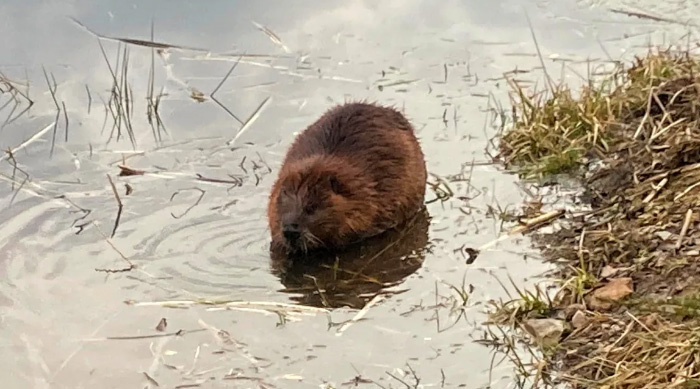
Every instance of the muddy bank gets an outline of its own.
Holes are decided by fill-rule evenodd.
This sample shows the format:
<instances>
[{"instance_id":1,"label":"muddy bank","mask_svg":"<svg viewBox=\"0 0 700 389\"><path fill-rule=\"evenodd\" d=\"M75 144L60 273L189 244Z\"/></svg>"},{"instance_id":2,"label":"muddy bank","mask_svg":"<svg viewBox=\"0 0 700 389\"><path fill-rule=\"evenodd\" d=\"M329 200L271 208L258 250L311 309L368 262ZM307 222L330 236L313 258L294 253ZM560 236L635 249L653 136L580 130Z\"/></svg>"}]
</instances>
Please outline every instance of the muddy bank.
<instances>
[{"instance_id":1,"label":"muddy bank","mask_svg":"<svg viewBox=\"0 0 700 389\"><path fill-rule=\"evenodd\" d=\"M533 233L533 240L547 258L559 267L552 275L557 281L554 293L538 289L497 307L492 316L495 323L512 325L531 335L524 341L539 350L537 372L523 368L522 374L536 374L538 381L549 384L564 382L574 387L666 388L675 386L692 388L698 376L695 328L700 324L697 308L700 248L698 209L700 202L700 77L700 62L695 43L651 50L632 61L618 64L611 72L574 91L564 83L553 84L539 95L513 84L516 124L500 138L501 159L524 177L556 180L556 175L565 175L576 182L580 190L567 196L573 208L553 231Z\"/></svg>"}]
</instances>

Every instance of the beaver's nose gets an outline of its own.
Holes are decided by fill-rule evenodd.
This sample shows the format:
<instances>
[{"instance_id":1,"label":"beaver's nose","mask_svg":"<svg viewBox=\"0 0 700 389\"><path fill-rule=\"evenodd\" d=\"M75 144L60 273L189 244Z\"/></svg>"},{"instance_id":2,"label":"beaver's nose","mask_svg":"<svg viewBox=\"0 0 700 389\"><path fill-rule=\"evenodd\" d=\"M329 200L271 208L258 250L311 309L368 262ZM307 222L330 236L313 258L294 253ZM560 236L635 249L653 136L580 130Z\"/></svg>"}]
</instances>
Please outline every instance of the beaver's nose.
<instances>
[{"instance_id":1,"label":"beaver's nose","mask_svg":"<svg viewBox=\"0 0 700 389\"><path fill-rule=\"evenodd\" d=\"M293 242L299 239L301 234L300 233L299 225L296 223L287 223L283 225L283 227L282 232L285 239L291 242Z\"/></svg>"}]
</instances>

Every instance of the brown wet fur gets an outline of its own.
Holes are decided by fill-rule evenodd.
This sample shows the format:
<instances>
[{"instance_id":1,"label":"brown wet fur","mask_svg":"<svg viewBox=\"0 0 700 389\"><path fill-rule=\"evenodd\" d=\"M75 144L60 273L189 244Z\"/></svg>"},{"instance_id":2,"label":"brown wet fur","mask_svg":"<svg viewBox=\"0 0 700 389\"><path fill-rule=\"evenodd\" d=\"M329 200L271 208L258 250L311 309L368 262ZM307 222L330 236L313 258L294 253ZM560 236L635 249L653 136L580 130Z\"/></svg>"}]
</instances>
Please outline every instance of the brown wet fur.
<instances>
[{"instance_id":1,"label":"brown wet fur","mask_svg":"<svg viewBox=\"0 0 700 389\"><path fill-rule=\"evenodd\" d=\"M317 249L339 249L366 238L378 235L389 229L401 227L423 207L427 175L424 157L412 126L404 116L395 109L368 103L347 103L330 109L297 136L287 152L277 179L272 188L268 206L268 218L272 241L271 248L291 253L306 252ZM285 239L282 226L297 224L301 238L294 242Z\"/></svg>"}]
</instances>

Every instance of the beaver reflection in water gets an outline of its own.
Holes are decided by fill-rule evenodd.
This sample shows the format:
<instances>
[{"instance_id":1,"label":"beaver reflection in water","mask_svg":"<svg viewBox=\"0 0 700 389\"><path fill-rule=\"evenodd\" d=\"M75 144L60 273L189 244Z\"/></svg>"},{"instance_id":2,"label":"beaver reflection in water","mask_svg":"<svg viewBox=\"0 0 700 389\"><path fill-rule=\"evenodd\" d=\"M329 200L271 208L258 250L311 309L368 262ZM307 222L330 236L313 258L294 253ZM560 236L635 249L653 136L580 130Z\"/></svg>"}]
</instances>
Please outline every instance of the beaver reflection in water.
<instances>
[{"instance_id":1,"label":"beaver reflection in water","mask_svg":"<svg viewBox=\"0 0 700 389\"><path fill-rule=\"evenodd\" d=\"M303 305L329 309L334 308L347 307L361 309L378 295L391 296L406 292L409 288L400 286L407 278L415 273L423 266L425 258L434 246L429 238L430 217L425 207L400 229L389 229L383 234L363 240L360 244L351 245L342 250L333 251L331 256L322 250L310 252L302 258L291 258L282 251L271 251L270 272L277 277L284 287L278 291L288 294L291 301Z\"/></svg>"},{"instance_id":2,"label":"beaver reflection in water","mask_svg":"<svg viewBox=\"0 0 700 389\"><path fill-rule=\"evenodd\" d=\"M401 227L423 207L427 175L424 157L412 126L404 116L395 109L367 103L349 103L332 108L297 136L287 153L277 179L272 188L268 206L268 220L272 238L271 249L276 250L282 249L288 253L297 253L317 249L339 249L366 238L378 235L389 229Z\"/></svg>"}]
</instances>

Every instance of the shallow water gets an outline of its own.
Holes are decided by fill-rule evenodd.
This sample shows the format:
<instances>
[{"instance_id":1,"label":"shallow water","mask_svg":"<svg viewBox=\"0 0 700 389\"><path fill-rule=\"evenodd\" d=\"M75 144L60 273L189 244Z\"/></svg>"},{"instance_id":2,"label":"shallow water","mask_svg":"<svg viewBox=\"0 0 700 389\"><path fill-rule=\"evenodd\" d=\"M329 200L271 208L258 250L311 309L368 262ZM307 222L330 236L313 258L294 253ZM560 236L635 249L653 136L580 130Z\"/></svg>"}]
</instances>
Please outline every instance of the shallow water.
<instances>
[{"instance_id":1,"label":"shallow water","mask_svg":"<svg viewBox=\"0 0 700 389\"><path fill-rule=\"evenodd\" d=\"M1 379L9 388L46 387L176 387L183 384L204 387L338 387L360 376L359 386L403 387L418 378L422 387L506 388L512 386L512 365L495 365L491 350L472 341L482 339L483 310L489 300L507 297L496 278L527 286L548 267L537 261L525 238L506 239L468 265L462 249L484 245L500 236L500 221L487 213L488 207L517 208L525 196L516 179L490 164L485 149L500 122L491 110L507 105L504 71L523 70L516 78L541 82L539 64L525 16L527 9L545 57L549 71L579 81L575 69L585 75L585 60L612 57L662 35L660 25L607 12L598 2L470 1L415 1L365 2L296 2L294 7L242 1L172 2L9 1L0 4L0 72L20 85L28 80L32 108L19 116L27 105L21 96L0 110L0 147L13 149L17 167L3 158L0 191L0 343ZM451 182L452 198L429 203L430 226L397 253L411 253L412 263L393 255L396 267L356 266L368 276L393 284L366 308L364 319L340 326L352 317L365 305L380 290L372 283L358 283L322 297L301 273L280 279L270 263L265 215L266 197L286 148L293 137L332 104L355 99L374 100L402 108L418 130L430 172ZM103 36L149 40L153 19L155 41L205 50L171 50L153 55L154 93L164 92L158 111L166 129L152 129L146 118L153 50L141 45L128 45L128 83L131 125L122 122L118 140L112 114L104 108L114 81L93 31ZM215 306L190 303L206 299L332 306L329 314L282 317L264 310L220 310ZM461 318L449 312L457 297L448 285L463 285L473 290ZM112 69L120 79L123 44L101 40ZM241 61L215 95L241 122L253 117L240 133L241 123L209 98L234 63ZM108 177L112 179L124 208L111 241L118 206ZM147 171L144 175L120 177L118 164ZM328 270L307 270L320 282L336 283ZM55 80L59 116L42 68ZM182 301L176 309L146 302ZM131 271L109 272L129 266L122 256L138 266ZM167 318L166 332L155 331L160 319ZM207 97L202 103L191 98L194 89ZM208 328L179 336L151 336ZM282 43L255 26L264 24ZM0 105L11 99L5 86Z\"/></svg>"}]
</instances>

